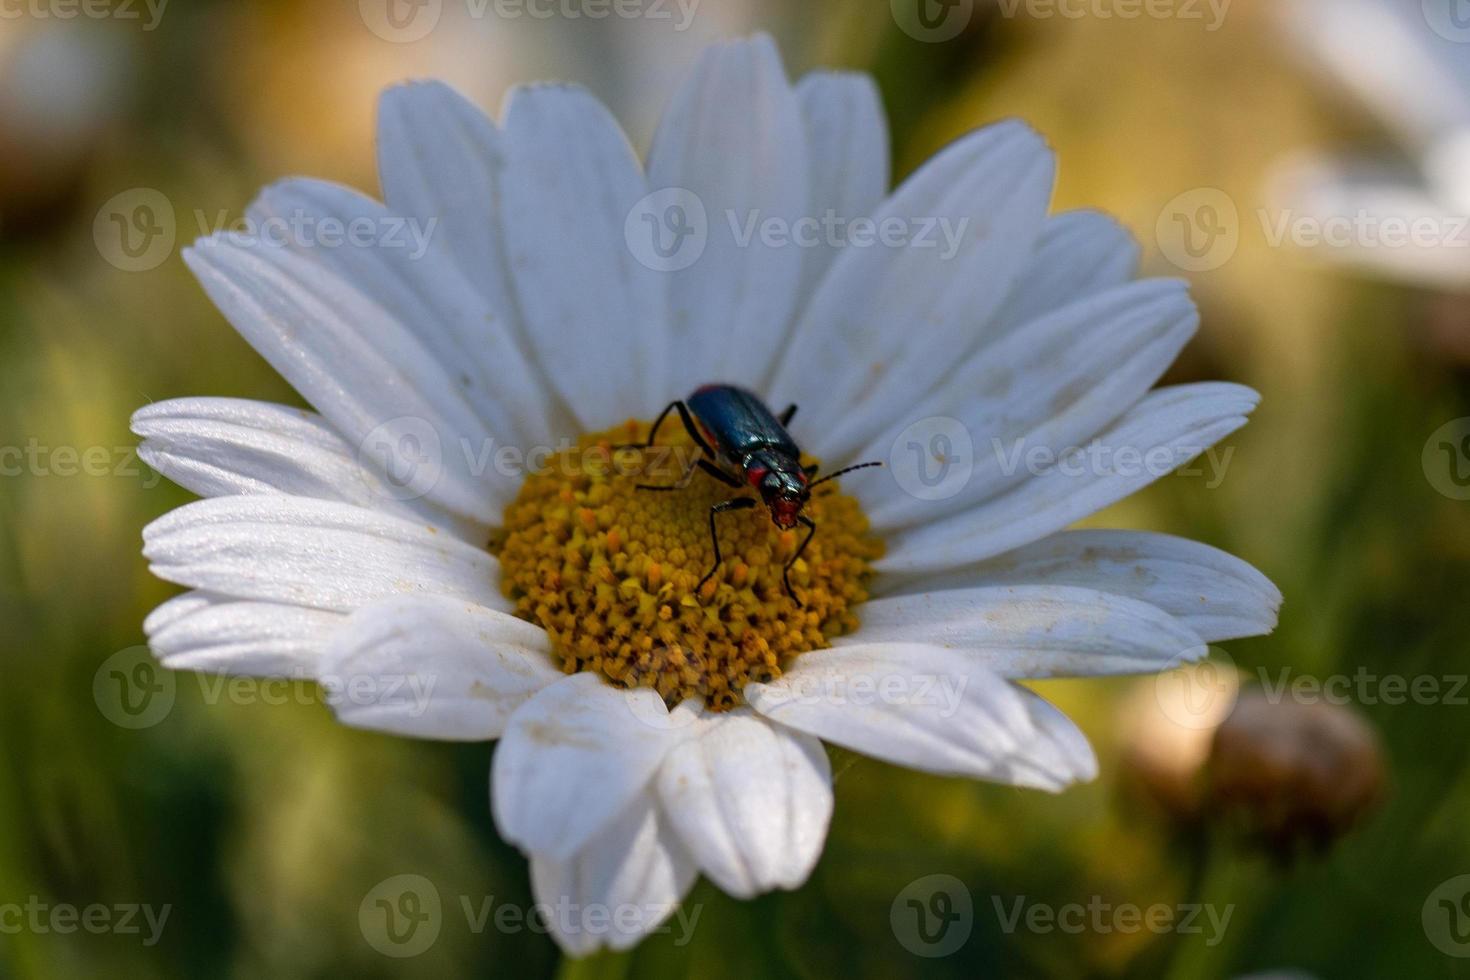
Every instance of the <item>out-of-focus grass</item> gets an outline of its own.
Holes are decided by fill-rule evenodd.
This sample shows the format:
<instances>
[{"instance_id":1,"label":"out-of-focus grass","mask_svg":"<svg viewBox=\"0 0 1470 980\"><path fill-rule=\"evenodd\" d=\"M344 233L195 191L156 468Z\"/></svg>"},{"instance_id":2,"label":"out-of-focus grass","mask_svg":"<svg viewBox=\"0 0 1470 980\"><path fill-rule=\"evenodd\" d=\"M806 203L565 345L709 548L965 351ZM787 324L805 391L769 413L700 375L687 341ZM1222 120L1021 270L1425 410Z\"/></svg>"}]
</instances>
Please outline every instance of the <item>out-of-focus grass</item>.
<instances>
[{"instance_id":1,"label":"out-of-focus grass","mask_svg":"<svg viewBox=\"0 0 1470 980\"><path fill-rule=\"evenodd\" d=\"M1258 3L1240 3L1219 33L1172 21L977 21L977 30L948 45L922 46L892 29L883 4L819 4L811 21L789 18L792 72L809 52L878 71L893 118L901 173L961 131L1009 114L1032 119L1061 153L1060 206L1104 206L1139 232L1151 271L1173 274L1151 243L1155 219L1172 196L1200 185L1225 188L1247 217L1240 253L1222 269L1195 277L1205 327L1174 373L1177 380L1217 377L1252 383L1266 396L1219 488L1172 476L1097 522L1153 527L1208 541L1247 557L1274 578L1288 597L1277 635L1227 647L1243 669L1451 676L1466 673L1470 542L1465 506L1435 494L1419 468L1423 440L1445 420L1469 413L1465 372L1413 343L1422 297L1318 272L1265 243L1253 218L1264 168L1283 151L1358 128L1308 87L1271 43ZM7 626L0 681L0 902L172 904L162 942L145 948L136 936L40 933L0 934L0 977L230 975L243 977L436 972L549 975L558 957L544 936L468 929L458 900L529 903L525 862L496 839L486 805L490 749L405 742L344 729L305 687L285 706L214 703L193 675L178 675L176 708L156 727L128 732L106 721L92 700L93 673L110 654L141 642L141 617L174 591L145 573L138 530L189 496L149 475L31 476L0 481L0 612ZM327 106L343 79L307 53L340 49L320 20L263 4L224 16L206 4L153 40L136 116L105 140L63 215L38 231L0 241L0 412L7 445L130 447L126 418L141 403L188 393L296 399L222 321L175 258L150 273L122 273L100 261L90 235L94 208L122 187L157 186L175 203L182 243L194 235L194 211L239 213L260 183L331 157L330 174L371 186L371 146L311 142L313 119L282 99ZM1103 777L1059 797L927 777L860 760L842 771L831 841L812 881L801 890L742 904L701 883L689 900L701 917L688 946L655 936L629 958L592 961L581 973L650 976L1048 976L1145 974L1173 936L1004 932L993 903L1184 902L1185 874L1160 825L1118 801L1117 710L1135 682L1055 682L1046 689L1095 739ZM1362 706L1384 735L1394 787L1385 809L1328 857L1283 872L1226 846L1216 852L1200 900L1236 907L1222 943L1182 938L1173 976L1223 976L1285 966L1336 976L1445 974L1457 965L1426 941L1419 909L1436 883L1470 869L1464 706ZM397 962L370 949L358 927L358 904L376 881L401 872L430 877L445 900L445 928L424 957ZM975 897L974 934L961 952L936 961L912 957L889 930L889 904L908 882L933 872L959 876ZM228 51L226 36L257 38L246 54ZM181 72L198 72L198 90L180 87Z\"/></svg>"}]
</instances>

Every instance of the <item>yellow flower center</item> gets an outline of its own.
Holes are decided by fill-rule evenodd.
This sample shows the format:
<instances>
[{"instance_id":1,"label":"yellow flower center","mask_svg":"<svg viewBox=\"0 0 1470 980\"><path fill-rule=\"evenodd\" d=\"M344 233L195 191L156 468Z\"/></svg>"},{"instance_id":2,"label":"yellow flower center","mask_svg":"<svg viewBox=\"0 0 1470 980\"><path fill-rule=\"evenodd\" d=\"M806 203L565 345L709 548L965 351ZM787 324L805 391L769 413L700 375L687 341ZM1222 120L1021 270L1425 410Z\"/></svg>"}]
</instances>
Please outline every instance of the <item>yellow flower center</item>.
<instances>
[{"instance_id":1,"label":"yellow flower center","mask_svg":"<svg viewBox=\"0 0 1470 980\"><path fill-rule=\"evenodd\" d=\"M784 591L781 574L807 533L806 529L779 530L764 506L720 513L715 520L723 562L713 576L695 591L715 560L708 519L712 505L735 496L757 496L753 489L733 489L699 471L680 489L662 492L637 488L639 484L677 485L696 456L686 434L666 424L654 449L616 448L645 441L649 425L632 421L609 432L589 435L529 477L506 512L503 532L490 545L502 566L502 587L520 617L544 627L565 672L596 671L617 686L654 688L670 705L698 695L715 711L740 705L745 684L777 678L791 659L855 628L854 608L866 599L870 565L883 552L856 500L841 493L835 480L815 488L804 510L820 528L788 573L799 603Z\"/></svg>"}]
</instances>

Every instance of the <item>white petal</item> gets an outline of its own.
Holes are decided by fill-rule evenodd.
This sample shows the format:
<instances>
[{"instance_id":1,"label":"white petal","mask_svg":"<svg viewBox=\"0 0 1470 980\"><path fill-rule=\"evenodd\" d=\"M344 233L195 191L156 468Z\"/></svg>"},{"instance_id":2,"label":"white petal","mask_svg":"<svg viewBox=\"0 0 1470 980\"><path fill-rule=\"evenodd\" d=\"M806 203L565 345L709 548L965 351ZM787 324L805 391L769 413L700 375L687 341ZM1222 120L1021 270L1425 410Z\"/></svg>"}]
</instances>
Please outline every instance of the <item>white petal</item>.
<instances>
[{"instance_id":1,"label":"white petal","mask_svg":"<svg viewBox=\"0 0 1470 980\"><path fill-rule=\"evenodd\" d=\"M1091 589L1056 585L1002 585L929 591L870 600L862 606L862 624L857 633L836 641L839 646L908 642L937 645L964 652L1006 678L1035 678L1158 671L1178 664L1181 659L1198 659L1207 653L1202 639L1172 615L1148 603Z\"/></svg>"},{"instance_id":2,"label":"white petal","mask_svg":"<svg viewBox=\"0 0 1470 980\"><path fill-rule=\"evenodd\" d=\"M541 85L513 90L503 121L506 156L502 222L520 310L539 361L584 429L604 428L631 417L649 415L668 403L663 360L668 349L665 286L662 276L638 261L625 241L625 220L648 189L637 159L616 121L602 104L579 87Z\"/></svg>"},{"instance_id":3,"label":"white petal","mask_svg":"<svg viewBox=\"0 0 1470 980\"><path fill-rule=\"evenodd\" d=\"M328 645L320 671L337 717L345 724L412 737L486 742L500 737L512 712L538 691L564 677L552 662L549 640L543 630L514 616L461 600L432 596L390 598L355 611Z\"/></svg>"},{"instance_id":4,"label":"white petal","mask_svg":"<svg viewBox=\"0 0 1470 980\"><path fill-rule=\"evenodd\" d=\"M1275 628L1282 595L1269 579L1244 561L1208 545L1164 534L1118 530L1079 530L1062 532L990 560L898 585L900 592L913 593L967 586L1068 586L1096 590L1143 601L1164 610L1207 643L1266 634ZM873 603L864 606L863 630L868 629Z\"/></svg>"},{"instance_id":5,"label":"white petal","mask_svg":"<svg viewBox=\"0 0 1470 980\"><path fill-rule=\"evenodd\" d=\"M629 949L667 920L696 880L697 868L659 814L651 796L639 797L600 834L569 860L555 860L543 854L531 855L531 881L535 901L546 909L553 937L566 954L584 956L604 946L614 950Z\"/></svg>"},{"instance_id":6,"label":"white petal","mask_svg":"<svg viewBox=\"0 0 1470 980\"><path fill-rule=\"evenodd\" d=\"M1101 212L1089 210L1073 210L1046 219L1032 258L997 316L998 332L1002 334L1071 303L1127 282L1136 274L1140 257L1139 245L1132 235L1113 218Z\"/></svg>"},{"instance_id":7,"label":"white petal","mask_svg":"<svg viewBox=\"0 0 1470 980\"><path fill-rule=\"evenodd\" d=\"M1050 535L1140 489L1198 455L1243 425L1260 398L1251 388L1227 383L1203 383L1162 388L1151 393L1114 425L1090 442L1081 458L1047 468L1006 493L971 510L909 531L889 540L887 555L876 564L883 572L903 576L940 571L992 557Z\"/></svg>"},{"instance_id":8,"label":"white petal","mask_svg":"<svg viewBox=\"0 0 1470 980\"><path fill-rule=\"evenodd\" d=\"M352 444L359 445L374 464L390 472L420 474L414 486L442 508L492 527L518 487L519 473L475 472L479 450L494 441L451 377L454 366L441 364L396 315L382 308L355 283L341 279L326 268L269 245L241 245L224 233L196 242L183 256L209 295L238 331Z\"/></svg>"},{"instance_id":9,"label":"white petal","mask_svg":"<svg viewBox=\"0 0 1470 980\"><path fill-rule=\"evenodd\" d=\"M838 647L803 654L782 677L769 684L748 685L744 692L751 707L781 724L880 759L927 772L965 776L1055 791L1087 773L1069 744L1051 744L1062 730L1039 726L1024 692L961 651L914 643L881 643Z\"/></svg>"},{"instance_id":10,"label":"white petal","mask_svg":"<svg viewBox=\"0 0 1470 980\"><path fill-rule=\"evenodd\" d=\"M1040 449L1059 453L1096 436L1144 397L1197 329L1198 314L1182 281L1158 279L1130 283L1078 301L1011 332L993 344L987 344L961 363L947 381L918 405L884 421L884 433L868 447L846 446L833 437L833 445L822 447L836 458L889 459L889 475L863 483L872 500L869 513L874 526L881 534L969 509L1026 480L1025 455ZM962 425L969 438L970 455L951 464L967 466L962 485L939 500L917 494L899 478L920 464L901 437L920 419L944 419L946 426Z\"/></svg>"},{"instance_id":11,"label":"white petal","mask_svg":"<svg viewBox=\"0 0 1470 980\"><path fill-rule=\"evenodd\" d=\"M379 173L385 202L394 212L413 218L424 226L435 224L434 247L457 265L465 278L476 286L490 309L499 312L511 334L526 342L525 329L515 310L512 274L507 260L500 215L503 204L503 176L506 164L503 135L481 110L442 82L412 82L386 90L380 99L377 142Z\"/></svg>"},{"instance_id":12,"label":"white petal","mask_svg":"<svg viewBox=\"0 0 1470 980\"><path fill-rule=\"evenodd\" d=\"M346 621L340 614L286 604L237 600L194 591L175 597L156 608L144 621L144 631L154 653L167 668L244 676L314 678L319 668L321 654L333 632Z\"/></svg>"},{"instance_id":13,"label":"white petal","mask_svg":"<svg viewBox=\"0 0 1470 980\"><path fill-rule=\"evenodd\" d=\"M819 221L829 214L845 221L872 215L888 190L890 154L886 119L877 87L868 74L821 71L805 75L796 86L806 138L811 177L809 192L809 213ZM837 252L825 241L821 246L804 249L801 295L809 298Z\"/></svg>"},{"instance_id":14,"label":"white petal","mask_svg":"<svg viewBox=\"0 0 1470 980\"><path fill-rule=\"evenodd\" d=\"M677 711L669 714L661 698L650 689L616 690L596 673L579 673L563 679L539 692L512 715L494 758L492 804L496 823L503 837L529 853L561 861L570 858L602 830L639 794L644 792L668 750L697 728Z\"/></svg>"},{"instance_id":15,"label":"white petal","mask_svg":"<svg viewBox=\"0 0 1470 980\"><path fill-rule=\"evenodd\" d=\"M773 218L791 225L808 212L808 164L801 111L770 37L761 35L704 49L691 76L674 95L660 123L649 155L648 185L655 192L677 187L693 194L703 206L708 230L701 256L688 267L668 274L671 339L668 379L662 390L681 394L711 379L755 386L762 380L787 333L796 302L803 264L796 248L765 245L759 235L744 243L740 236L747 224Z\"/></svg>"},{"instance_id":16,"label":"white petal","mask_svg":"<svg viewBox=\"0 0 1470 980\"><path fill-rule=\"evenodd\" d=\"M137 452L148 465L190 491L206 497L248 494L282 494L340 501L413 519L439 523L456 533L479 540L478 526L459 522L415 495L413 488L393 485L377 472L362 465L354 448L317 414L292 407L239 399L201 397L176 399L147 405L132 416L131 430L144 439Z\"/></svg>"},{"instance_id":17,"label":"white petal","mask_svg":"<svg viewBox=\"0 0 1470 980\"><path fill-rule=\"evenodd\" d=\"M795 889L807 879L821 852L833 806L830 766L825 751L816 738L780 728L744 709L718 716L700 734L671 750L659 773L658 788L664 811L702 870L728 894L746 899L775 888Z\"/></svg>"},{"instance_id":18,"label":"white petal","mask_svg":"<svg viewBox=\"0 0 1470 980\"><path fill-rule=\"evenodd\" d=\"M1027 261L1046 214L1054 170L1053 157L1038 134L1019 122L1007 122L973 133L940 152L911 177L873 215L880 228L891 220L914 232L902 246L847 247L841 251L798 324L792 342L777 367L772 385L773 403L785 404L810 394L813 365L825 365L822 396L803 405L796 424L802 433L831 433L836 440L870 438L888 421L896 404L911 403L914 393L926 391L959 359L977 347ZM934 223L943 219L956 241L952 246Z\"/></svg>"},{"instance_id":19,"label":"white petal","mask_svg":"<svg viewBox=\"0 0 1470 980\"><path fill-rule=\"evenodd\" d=\"M408 329L443 369L446 382L471 406L480 422L503 443L527 447L548 441L548 397L515 339L515 329L504 310L489 303L442 249L433 247L444 232L439 219L401 216L359 192L331 182L298 178L280 181L263 190L246 215L259 228L269 228L272 220L291 228L304 222L303 236L285 235L286 247L274 250L323 266L333 276L363 293L372 303ZM325 236L336 229L372 236L368 245L347 236L342 244Z\"/></svg>"},{"instance_id":20,"label":"white petal","mask_svg":"<svg viewBox=\"0 0 1470 980\"><path fill-rule=\"evenodd\" d=\"M1301 157L1279 164L1270 176L1268 194L1279 209L1272 220L1307 222L1327 235L1295 253L1301 257L1350 266L1380 275L1440 288L1463 289L1470 280L1470 260L1466 247L1464 206L1437 197L1414 166L1364 161ZM1406 233L1393 247L1387 247L1392 227L1432 229L1428 239ZM1271 228L1279 233L1292 243L1288 224ZM1361 227L1366 219L1372 230L1361 234L1349 233L1348 229Z\"/></svg>"},{"instance_id":21,"label":"white petal","mask_svg":"<svg viewBox=\"0 0 1470 980\"><path fill-rule=\"evenodd\" d=\"M1060 778L1073 782L1087 782L1096 778L1098 770L1096 757L1086 737L1066 715L1032 691L1019 687L1017 689L1025 703L1032 722L1041 736L1023 744L1018 757L1041 772L1063 774Z\"/></svg>"},{"instance_id":22,"label":"white petal","mask_svg":"<svg viewBox=\"0 0 1470 980\"><path fill-rule=\"evenodd\" d=\"M1440 16L1448 26L1458 14L1454 0L1421 0L1420 4L1386 0L1335 0L1329 17L1312 0L1288 0L1272 8L1295 41L1329 73L1332 84L1347 89L1414 150L1425 147L1447 131L1470 124L1470 69L1461 43L1433 33L1429 17Z\"/></svg>"},{"instance_id":23,"label":"white petal","mask_svg":"<svg viewBox=\"0 0 1470 980\"><path fill-rule=\"evenodd\" d=\"M144 529L144 552L154 573L165 580L229 596L346 612L378 599L413 593L443 594L504 610L511 605L498 591L499 565L491 555L432 527L340 503L285 496L236 496L201 501L176 509Z\"/></svg>"}]
</instances>

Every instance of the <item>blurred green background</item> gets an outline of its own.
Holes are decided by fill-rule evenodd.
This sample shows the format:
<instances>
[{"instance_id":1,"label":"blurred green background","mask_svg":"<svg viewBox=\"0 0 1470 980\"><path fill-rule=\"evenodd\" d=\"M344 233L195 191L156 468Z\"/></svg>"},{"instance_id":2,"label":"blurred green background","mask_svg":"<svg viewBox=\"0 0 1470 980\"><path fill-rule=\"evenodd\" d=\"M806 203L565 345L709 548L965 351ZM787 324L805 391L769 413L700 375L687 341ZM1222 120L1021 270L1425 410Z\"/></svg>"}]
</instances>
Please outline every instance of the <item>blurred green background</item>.
<instances>
[{"instance_id":1,"label":"blurred green background","mask_svg":"<svg viewBox=\"0 0 1470 980\"><path fill-rule=\"evenodd\" d=\"M392 44L365 27L366 2L175 2L149 30L149 7L112 3L110 16L61 19L62 0L6 6L0 40L0 445L36 449L0 488L0 903L170 906L162 936L0 929L0 979L87 976L583 975L592 976L1233 976L1284 969L1325 977L1470 973L1428 937L1420 913L1439 883L1470 870L1470 708L1452 703L1357 706L1382 735L1391 786L1383 806L1325 856L1282 865L1223 839L1196 874L1162 817L1125 793L1120 741L1138 720L1140 680L1055 682L1046 688L1095 741L1103 776L1060 797L919 775L862 759L844 762L827 852L805 888L742 904L702 882L688 900L701 913L691 943L656 935L631 955L567 966L542 934L469 928L459 900L530 905L526 862L496 837L486 801L490 747L407 742L342 728L306 686L274 705L216 696L193 675L176 675L171 711L145 728L122 728L100 711L93 682L105 660L142 643L142 617L176 590L150 576L139 553L141 526L190 498L132 459L128 415L145 402L195 393L299 401L213 310L176 256L178 246L240 214L259 186L289 173L328 176L375 192L371 118L379 89L406 76L443 76L492 111L511 83L559 76L594 86L644 146L671 87L706 40L765 28L776 35L792 76L826 64L875 72L891 116L898 176L963 131L1008 115L1030 119L1060 153L1057 207L1102 206L1136 231L1151 273L1177 276L1154 233L1171 200L1198 188L1221 188L1245 214L1234 257L1192 277L1204 325L1169 380L1241 380L1265 395L1218 488L1199 476L1173 475L1094 522L1176 532L1238 553L1266 572L1287 596L1278 632L1228 647L1245 671L1457 677L1470 671L1470 505L1435 491L1420 460L1431 432L1470 411L1470 297L1348 276L1270 242L1254 219L1271 167L1300 147L1384 147L1388 137L1304 67L1271 18L1271 0L1236 0L1218 31L1179 19L1011 16L981 2L955 38L926 44L901 31L883 0L703 1L690 24L559 18L447 18L426 39ZM1195 902L1234 910L1224 935L1006 929L995 903L1086 904L1096 896L1114 905ZM445 903L443 929L431 949L414 959L389 959L366 942L358 906L376 882L405 872L431 879ZM889 907L908 884L933 873L959 877L974 899L972 934L951 956L919 958L896 938ZM176 242L155 267L130 272L93 227L116 194L155 188L173 209ZM93 456L67 466L66 446Z\"/></svg>"}]
</instances>

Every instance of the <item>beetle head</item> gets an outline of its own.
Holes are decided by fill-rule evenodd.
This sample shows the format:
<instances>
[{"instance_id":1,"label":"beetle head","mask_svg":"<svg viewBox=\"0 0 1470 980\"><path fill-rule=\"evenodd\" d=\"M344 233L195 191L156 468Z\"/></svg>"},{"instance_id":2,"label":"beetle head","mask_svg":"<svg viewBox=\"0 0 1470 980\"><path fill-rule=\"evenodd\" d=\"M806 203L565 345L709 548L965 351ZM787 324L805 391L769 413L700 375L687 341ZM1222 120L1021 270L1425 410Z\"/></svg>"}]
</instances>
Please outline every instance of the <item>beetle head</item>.
<instances>
[{"instance_id":1,"label":"beetle head","mask_svg":"<svg viewBox=\"0 0 1470 980\"><path fill-rule=\"evenodd\" d=\"M761 452L753 455L746 461L745 470L748 481L757 489L769 511L774 524L784 530L795 526L806 502L810 498L809 480L798 464L774 454Z\"/></svg>"}]
</instances>

